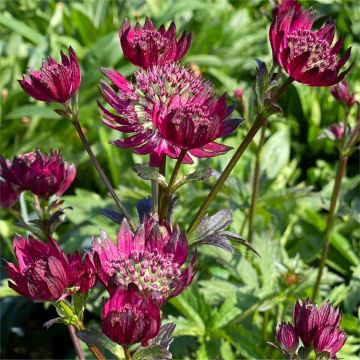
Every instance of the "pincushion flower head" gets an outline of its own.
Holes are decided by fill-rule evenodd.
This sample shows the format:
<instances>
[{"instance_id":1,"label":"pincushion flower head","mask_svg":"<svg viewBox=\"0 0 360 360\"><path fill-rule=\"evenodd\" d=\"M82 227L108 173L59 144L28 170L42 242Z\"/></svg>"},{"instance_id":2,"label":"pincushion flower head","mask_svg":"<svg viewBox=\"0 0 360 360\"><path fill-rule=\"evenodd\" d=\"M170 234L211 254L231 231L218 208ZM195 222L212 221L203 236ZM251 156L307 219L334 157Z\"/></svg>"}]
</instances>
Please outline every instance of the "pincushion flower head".
<instances>
[{"instance_id":1,"label":"pincushion flower head","mask_svg":"<svg viewBox=\"0 0 360 360\"><path fill-rule=\"evenodd\" d=\"M343 44L343 39L341 38L332 46L335 34L335 22L329 19L322 28L317 31L312 29L315 18L314 13L310 10L303 11L296 0L285 0L275 8L273 15L273 20L270 29L270 40L274 59L286 72L290 77L299 82L311 86L331 86L341 81L350 70L350 66L347 70L340 72L343 67L350 57L351 49L350 47L343 56L338 61L338 56Z\"/></svg>"},{"instance_id":2,"label":"pincushion flower head","mask_svg":"<svg viewBox=\"0 0 360 360\"><path fill-rule=\"evenodd\" d=\"M45 198L55 194L60 196L67 190L74 180L76 175L76 169L73 164L69 164L63 160L61 153L57 151L53 151L48 154L42 154L38 149L34 152L23 154L15 157L12 162L7 161L2 155L0 158L1 176L7 181L17 187L21 191L26 190L30 191L34 194Z\"/></svg>"},{"instance_id":3,"label":"pincushion flower head","mask_svg":"<svg viewBox=\"0 0 360 360\"><path fill-rule=\"evenodd\" d=\"M69 266L67 257L60 249L55 240L51 238L45 243L30 236L28 239L16 234L13 241L13 246L18 265L8 262L5 269L10 279L9 284L10 288L34 301L57 301L67 296Z\"/></svg>"},{"instance_id":4,"label":"pincushion flower head","mask_svg":"<svg viewBox=\"0 0 360 360\"><path fill-rule=\"evenodd\" d=\"M147 16L143 28L139 23L133 28L127 20L119 34L122 49L126 58L135 65L145 69L149 68L154 65L162 65L167 63L181 60L185 55L189 49L191 42L191 35L184 32L177 40L176 27L173 21L167 30L166 30L163 24L157 31L151 21Z\"/></svg>"},{"instance_id":5,"label":"pincushion flower head","mask_svg":"<svg viewBox=\"0 0 360 360\"><path fill-rule=\"evenodd\" d=\"M151 298L142 296L137 290L136 286L131 283L128 289L118 289L115 293L111 295L109 300L106 301L103 307L102 318L102 330L112 340L121 345L130 345L140 342L145 346L147 341L155 337L159 333L161 323L160 316L160 308L152 302Z\"/></svg>"},{"instance_id":6,"label":"pincushion flower head","mask_svg":"<svg viewBox=\"0 0 360 360\"><path fill-rule=\"evenodd\" d=\"M28 75L24 75L22 80L18 80L24 91L28 93L28 95L39 101L65 103L73 96L80 86L81 76L78 60L73 48L69 47L69 56L67 56L61 51L61 63L57 63L55 59L51 57L44 59L40 71L28 69Z\"/></svg>"},{"instance_id":7,"label":"pincushion flower head","mask_svg":"<svg viewBox=\"0 0 360 360\"><path fill-rule=\"evenodd\" d=\"M118 288L126 289L131 283L135 285L141 293L153 299L156 303L161 304L183 291L191 282L195 274L194 267L195 255L188 267L183 270L183 266L188 256L188 243L184 232L180 231L178 227L174 227L164 222L160 223L153 217L149 218L145 217L134 235L131 231L128 223L125 219L120 226L116 245L103 230L100 237L94 240L92 248L97 273L101 282L112 295Z\"/></svg>"},{"instance_id":8,"label":"pincushion flower head","mask_svg":"<svg viewBox=\"0 0 360 360\"><path fill-rule=\"evenodd\" d=\"M113 141L115 145L122 148L130 148L135 152L142 155L150 154L150 165L159 167L166 155L173 158L178 158L182 150L188 152L183 159L184 164L193 162L189 154L199 158L216 156L227 152L230 147L214 142L218 138L226 136L232 133L240 122L229 118L232 108L226 106L226 100L225 95L219 98L215 96L212 86L187 68L175 63L158 66L154 66L147 70L140 70L135 73L135 84L131 83L114 70L102 69L102 71L107 77L119 90L118 94L105 82L101 82L101 90L103 98L118 114L113 114L100 104L99 105L103 115L103 122L110 127L121 132L133 134L129 137Z\"/></svg>"},{"instance_id":9,"label":"pincushion flower head","mask_svg":"<svg viewBox=\"0 0 360 360\"><path fill-rule=\"evenodd\" d=\"M345 106L350 107L354 105L356 101L354 94L350 93L349 85L346 81L342 81L331 88L331 93L334 97L337 100L345 105Z\"/></svg>"}]
</instances>

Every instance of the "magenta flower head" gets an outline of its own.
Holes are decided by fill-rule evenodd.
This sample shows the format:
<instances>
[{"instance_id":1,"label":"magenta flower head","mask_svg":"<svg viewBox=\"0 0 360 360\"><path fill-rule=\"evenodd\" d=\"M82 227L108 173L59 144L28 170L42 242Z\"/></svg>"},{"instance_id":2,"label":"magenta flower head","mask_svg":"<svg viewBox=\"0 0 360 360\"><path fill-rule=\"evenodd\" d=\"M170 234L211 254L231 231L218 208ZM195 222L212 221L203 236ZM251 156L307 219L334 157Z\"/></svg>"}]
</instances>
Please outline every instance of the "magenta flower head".
<instances>
[{"instance_id":1,"label":"magenta flower head","mask_svg":"<svg viewBox=\"0 0 360 360\"><path fill-rule=\"evenodd\" d=\"M9 208L13 206L18 200L20 194L12 184L0 178L0 207ZM1 173L0 171L0 175L1 177Z\"/></svg>"},{"instance_id":2,"label":"magenta flower head","mask_svg":"<svg viewBox=\"0 0 360 360\"><path fill-rule=\"evenodd\" d=\"M336 355L338 351L342 348L346 341L347 335L336 326L327 326L319 331L315 334L314 343L314 348L317 355L324 352L330 353L329 358L332 359L336 359Z\"/></svg>"},{"instance_id":3,"label":"magenta flower head","mask_svg":"<svg viewBox=\"0 0 360 360\"><path fill-rule=\"evenodd\" d=\"M298 299L294 307L293 316L295 328L297 334L300 338L303 344L306 348L310 348L313 344L314 337L316 332L318 328L319 320L319 313L317 307L312 303L310 299L308 299L304 302Z\"/></svg>"},{"instance_id":4,"label":"magenta flower head","mask_svg":"<svg viewBox=\"0 0 360 360\"><path fill-rule=\"evenodd\" d=\"M124 133L133 134L129 137L112 142L120 148L129 148L140 155L150 154L150 165L159 167L166 155L173 158L178 158L182 150L188 151L184 158L183 163L193 163L189 154L199 158L211 157L226 153L231 147L213 142L218 138L231 134L239 124L238 120L228 119L233 109L226 106L226 100L225 95L219 98L214 95L213 88L200 77L196 75L188 68L173 63L160 66L155 66L147 70L141 69L135 73L135 84L131 83L114 70L102 69L103 74L120 90L118 94L105 82L101 83L102 98L117 112L116 116L99 104L101 110L103 114L103 121L107 126Z\"/></svg>"},{"instance_id":5,"label":"magenta flower head","mask_svg":"<svg viewBox=\"0 0 360 360\"><path fill-rule=\"evenodd\" d=\"M101 282L112 295L118 288L125 289L132 283L138 288L140 292L150 297L159 304L163 304L166 300L179 294L190 284L195 274L193 267L195 260L195 255L189 266L182 270L182 266L188 257L188 243L184 232L180 231L178 227L173 227L166 223L160 223L153 217L145 218L133 235L127 221L123 220L118 233L116 245L102 230L100 238L94 239L92 248L97 273Z\"/></svg>"},{"instance_id":6,"label":"magenta flower head","mask_svg":"<svg viewBox=\"0 0 360 360\"><path fill-rule=\"evenodd\" d=\"M352 107L355 104L356 100L354 95L350 92L349 85L346 81L342 81L331 88L331 93L334 97L334 98L348 107Z\"/></svg>"},{"instance_id":7,"label":"magenta flower head","mask_svg":"<svg viewBox=\"0 0 360 360\"><path fill-rule=\"evenodd\" d=\"M330 126L330 130L332 134L333 134L336 140L339 140L343 138L345 131L345 127L344 123L340 123L338 124L334 124Z\"/></svg>"},{"instance_id":8,"label":"magenta flower head","mask_svg":"<svg viewBox=\"0 0 360 360\"><path fill-rule=\"evenodd\" d=\"M67 296L66 290L68 283L69 264L66 255L62 252L54 239L50 238L47 244L30 236L28 239L16 234L13 240L13 246L18 265L8 262L5 269L10 279L9 284L10 288L34 301L57 301Z\"/></svg>"},{"instance_id":9,"label":"magenta flower head","mask_svg":"<svg viewBox=\"0 0 360 360\"><path fill-rule=\"evenodd\" d=\"M76 175L76 170L75 165L69 164L63 160L61 153L57 151L53 151L48 154L42 154L38 149L35 152L23 154L15 157L11 163L2 156L0 158L1 176L7 181L15 185L22 191L27 190L38 196L47 198L55 194L59 197L67 190L74 180Z\"/></svg>"},{"instance_id":10,"label":"magenta flower head","mask_svg":"<svg viewBox=\"0 0 360 360\"><path fill-rule=\"evenodd\" d=\"M189 49L191 42L191 35L184 32L177 41L176 27L173 21L167 30L162 25L157 31L151 21L147 16L143 28L138 22L134 29L127 20L119 34L122 49L126 58L135 65L140 67L146 69L154 65L162 65L167 63L181 60L185 56Z\"/></svg>"},{"instance_id":11,"label":"magenta flower head","mask_svg":"<svg viewBox=\"0 0 360 360\"><path fill-rule=\"evenodd\" d=\"M96 274L94 265L92 259L92 255L88 252L83 259L79 252L75 252L75 253L68 255L69 267L69 287L74 287L74 291L79 291L83 293L88 293L91 288L95 286L96 282Z\"/></svg>"},{"instance_id":12,"label":"magenta flower head","mask_svg":"<svg viewBox=\"0 0 360 360\"><path fill-rule=\"evenodd\" d=\"M351 66L345 71L339 73L342 68L349 59L351 52L351 48L348 49L342 58L338 61L337 57L342 47L343 39L341 38L332 46L335 33L335 22L329 19L323 27L317 31L311 30L315 19L314 14L311 10L303 11L296 0L285 0L273 10L273 20L270 29L270 40L274 59L287 73L290 77L299 82L311 86L331 86L341 81L350 70Z\"/></svg>"},{"instance_id":13,"label":"magenta flower head","mask_svg":"<svg viewBox=\"0 0 360 360\"><path fill-rule=\"evenodd\" d=\"M35 99L40 101L51 102L66 103L74 94L80 86L81 76L79 65L77 57L73 49L69 46L69 57L62 52L61 53L61 57L62 63L57 63L55 59L51 57L43 61L40 71L28 69L28 75L24 75L22 80L19 80L20 85L27 94Z\"/></svg>"},{"instance_id":14,"label":"magenta flower head","mask_svg":"<svg viewBox=\"0 0 360 360\"><path fill-rule=\"evenodd\" d=\"M297 334L296 333L295 329L291 324L282 322L284 323L282 323L278 324L276 331L276 336L278 340L280 347L288 353L291 354L295 353L299 343L299 338Z\"/></svg>"},{"instance_id":15,"label":"magenta flower head","mask_svg":"<svg viewBox=\"0 0 360 360\"><path fill-rule=\"evenodd\" d=\"M103 307L102 318L102 331L112 340L121 345L129 345L141 342L144 345L158 334L161 322L160 317L160 308L152 302L151 298L145 297L138 293L136 287L131 284L128 289L118 289L115 293L111 295L109 300L106 301Z\"/></svg>"}]
</instances>

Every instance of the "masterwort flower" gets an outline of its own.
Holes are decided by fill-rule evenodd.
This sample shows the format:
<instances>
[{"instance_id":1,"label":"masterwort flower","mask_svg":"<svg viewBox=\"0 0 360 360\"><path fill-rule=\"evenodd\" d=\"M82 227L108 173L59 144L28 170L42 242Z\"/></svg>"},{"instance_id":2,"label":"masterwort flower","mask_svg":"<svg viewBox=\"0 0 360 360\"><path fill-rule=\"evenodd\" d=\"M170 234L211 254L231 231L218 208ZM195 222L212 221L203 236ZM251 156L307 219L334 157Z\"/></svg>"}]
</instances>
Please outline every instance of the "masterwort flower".
<instances>
[{"instance_id":1,"label":"masterwort flower","mask_svg":"<svg viewBox=\"0 0 360 360\"><path fill-rule=\"evenodd\" d=\"M65 103L73 96L80 86L81 76L78 60L73 48L69 47L69 56L67 56L61 51L61 64L56 62L55 58L49 57L45 60L44 58L40 71L28 69L28 75L24 75L22 80L18 80L21 86L27 94L37 100L48 102L52 102Z\"/></svg>"},{"instance_id":2,"label":"masterwort flower","mask_svg":"<svg viewBox=\"0 0 360 360\"><path fill-rule=\"evenodd\" d=\"M47 198L54 194L60 196L67 190L74 180L76 175L76 170L75 165L69 164L63 160L61 153L58 151L53 151L48 154L42 154L39 149L34 152L28 153L16 156L11 163L2 156L0 156L1 177L16 187L21 191L27 190L38 196Z\"/></svg>"},{"instance_id":3,"label":"masterwort flower","mask_svg":"<svg viewBox=\"0 0 360 360\"><path fill-rule=\"evenodd\" d=\"M162 25L157 31L151 21L147 16L143 28L138 22L134 29L127 20L119 34L122 49L126 58L135 65L146 69L154 65L161 65L167 63L181 60L188 51L191 43L191 35L184 32L177 41L176 27L173 21L167 30Z\"/></svg>"},{"instance_id":4,"label":"masterwort flower","mask_svg":"<svg viewBox=\"0 0 360 360\"><path fill-rule=\"evenodd\" d=\"M194 256L188 268L181 269L188 256L188 243L184 232L180 231L178 227L174 228L166 223L160 223L153 217L143 220L133 236L127 221L123 220L120 226L117 238L117 245L112 241L106 233L102 231L99 238L94 239L92 248L96 268L99 278L111 295L119 288L126 289L132 283L138 288L140 292L152 298L159 304L163 304L166 300L179 294L190 284L195 274L193 267L196 256Z\"/></svg>"},{"instance_id":5,"label":"masterwort flower","mask_svg":"<svg viewBox=\"0 0 360 360\"><path fill-rule=\"evenodd\" d=\"M116 146L123 148L130 148L138 154L150 154L150 165L159 167L166 155L173 158L178 158L182 150L188 151L192 155L199 158L216 156L227 152L231 147L213 142L218 138L231 134L239 124L238 120L228 119L233 109L226 106L226 100L225 95L219 98L215 96L212 86L187 68L175 63L158 66L154 66L147 70L141 69L135 73L135 84L131 83L120 74L110 69L102 69L103 74L119 89L118 95L106 82L101 82L101 90L103 99L117 112L116 116L99 104L101 110L103 114L103 122L110 127L121 132L133 135L124 139L120 139L113 142ZM186 163L194 162L187 153L182 162Z\"/></svg>"},{"instance_id":6,"label":"masterwort flower","mask_svg":"<svg viewBox=\"0 0 360 360\"><path fill-rule=\"evenodd\" d=\"M34 301L57 301L62 299L69 294L66 290L68 283L69 266L67 257L60 249L58 245L54 239L50 238L47 244L30 236L27 239L17 234L13 240L13 246L18 265L8 262L5 269L10 279L8 286L20 294Z\"/></svg>"},{"instance_id":7,"label":"masterwort flower","mask_svg":"<svg viewBox=\"0 0 360 360\"><path fill-rule=\"evenodd\" d=\"M302 11L301 7L296 0L285 0L273 10L273 20L270 29L270 40L274 59L287 73L290 77L299 82L311 86L331 86L341 81L350 70L351 66L345 71L339 73L342 68L349 59L351 52L351 47L347 50L343 57L339 60L337 58L343 44L343 39L341 38L332 46L335 34L335 22L330 18L322 28L317 31L311 30L315 19L313 10Z\"/></svg>"},{"instance_id":8,"label":"masterwort flower","mask_svg":"<svg viewBox=\"0 0 360 360\"><path fill-rule=\"evenodd\" d=\"M155 337L159 331L161 322L160 315L160 308L152 302L151 298L145 297L137 291L136 287L131 284L128 289L118 289L115 293L111 295L109 300L106 301L103 307L102 318L102 330L107 336L118 344L126 346L140 342L145 346L147 341Z\"/></svg>"},{"instance_id":9,"label":"masterwort flower","mask_svg":"<svg viewBox=\"0 0 360 360\"><path fill-rule=\"evenodd\" d=\"M280 323L277 327L276 332L276 336L278 340L280 347L288 353L291 354L295 353L297 349L299 342L299 338L297 334L296 333L295 329L291 324L287 323Z\"/></svg>"}]
</instances>

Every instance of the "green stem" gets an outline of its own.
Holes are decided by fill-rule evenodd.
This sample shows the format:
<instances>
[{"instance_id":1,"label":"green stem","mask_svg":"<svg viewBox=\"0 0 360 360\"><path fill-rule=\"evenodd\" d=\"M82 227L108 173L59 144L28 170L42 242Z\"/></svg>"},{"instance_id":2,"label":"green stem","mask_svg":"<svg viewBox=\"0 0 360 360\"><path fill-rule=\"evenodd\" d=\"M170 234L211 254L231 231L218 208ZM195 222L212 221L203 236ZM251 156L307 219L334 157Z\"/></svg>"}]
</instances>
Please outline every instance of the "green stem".
<instances>
[{"instance_id":1,"label":"green stem","mask_svg":"<svg viewBox=\"0 0 360 360\"><path fill-rule=\"evenodd\" d=\"M262 149L265 141L265 136L268 120L267 118L263 124L261 130L261 134L259 143L257 149L256 154L256 158L252 188L252 193L250 207L249 211L248 236L248 241L252 243L253 233L253 226L256 208L256 204L259 191L259 187L261 170L260 161Z\"/></svg>"},{"instance_id":2,"label":"green stem","mask_svg":"<svg viewBox=\"0 0 360 360\"><path fill-rule=\"evenodd\" d=\"M76 335L76 330L74 326L72 325L68 325L68 330L74 347L79 358L79 360L85 360L85 355L83 350L81 346L79 338Z\"/></svg>"},{"instance_id":3,"label":"green stem","mask_svg":"<svg viewBox=\"0 0 360 360\"><path fill-rule=\"evenodd\" d=\"M267 117L262 114L263 113L258 113L254 122L233 156L217 181L202 204L192 221L187 231L188 235L191 235L198 225L205 214L209 206L214 199L242 155L258 131L263 125ZM284 93L287 88L293 81L293 80L290 76L272 97L272 100L275 101Z\"/></svg>"},{"instance_id":4,"label":"green stem","mask_svg":"<svg viewBox=\"0 0 360 360\"><path fill-rule=\"evenodd\" d=\"M9 210L10 212L14 217L21 225L24 228L30 233L36 237L43 240L47 240L47 237L35 227L27 223L22 217L16 210L10 208Z\"/></svg>"},{"instance_id":5,"label":"green stem","mask_svg":"<svg viewBox=\"0 0 360 360\"><path fill-rule=\"evenodd\" d=\"M329 211L328 214L323 246L317 277L313 290L312 299L316 301L319 289L324 268L327 257L329 252L330 242L330 238L335 219L336 212L336 208L340 192L342 179L345 175L348 158L347 156L340 155L334 186L331 198Z\"/></svg>"},{"instance_id":6,"label":"green stem","mask_svg":"<svg viewBox=\"0 0 360 360\"><path fill-rule=\"evenodd\" d=\"M164 189L163 187L158 185L159 189L158 194L158 206L157 211L159 215L161 212L161 205L162 199L164 195ZM166 175L166 157L164 157L163 161L159 169L159 173L165 177Z\"/></svg>"},{"instance_id":7,"label":"green stem","mask_svg":"<svg viewBox=\"0 0 360 360\"><path fill-rule=\"evenodd\" d=\"M159 219L162 220L166 219L168 212L168 210L172 195L174 191L173 190L174 185L183 160L186 154L186 150L181 150L181 152L178 158L176 163L169 181L168 186L161 200L161 211L159 215Z\"/></svg>"},{"instance_id":8,"label":"green stem","mask_svg":"<svg viewBox=\"0 0 360 360\"><path fill-rule=\"evenodd\" d=\"M125 360L132 360L132 357L128 347L124 347L126 346L123 347L125 356Z\"/></svg>"},{"instance_id":9,"label":"green stem","mask_svg":"<svg viewBox=\"0 0 360 360\"><path fill-rule=\"evenodd\" d=\"M67 111L71 113L69 115L71 118L72 123L82 142L83 146L87 152L93 164L99 175L116 204L129 223L129 224L133 231L136 231L136 226L125 207L120 200L103 170L93 152L84 134L77 116L69 107L66 107Z\"/></svg>"},{"instance_id":10,"label":"green stem","mask_svg":"<svg viewBox=\"0 0 360 360\"><path fill-rule=\"evenodd\" d=\"M355 144L359 137L360 131L360 103L356 103L358 104L357 117L356 123L350 134L349 138L346 144L344 144L343 150L352 152L352 148L354 144Z\"/></svg>"}]
</instances>

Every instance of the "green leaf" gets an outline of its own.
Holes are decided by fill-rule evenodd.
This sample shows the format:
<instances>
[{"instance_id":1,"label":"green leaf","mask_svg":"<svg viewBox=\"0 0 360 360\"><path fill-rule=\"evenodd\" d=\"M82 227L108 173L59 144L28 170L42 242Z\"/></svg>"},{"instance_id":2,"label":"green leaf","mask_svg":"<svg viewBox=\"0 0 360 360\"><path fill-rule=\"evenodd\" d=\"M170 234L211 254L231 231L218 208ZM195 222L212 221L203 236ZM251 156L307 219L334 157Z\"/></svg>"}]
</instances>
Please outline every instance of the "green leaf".
<instances>
[{"instance_id":1,"label":"green leaf","mask_svg":"<svg viewBox=\"0 0 360 360\"><path fill-rule=\"evenodd\" d=\"M179 180L178 180L174 186L174 190L176 190L188 182L195 181L201 181L205 180L214 175L214 170L210 168L199 168L194 172Z\"/></svg>"},{"instance_id":2,"label":"green leaf","mask_svg":"<svg viewBox=\"0 0 360 360\"><path fill-rule=\"evenodd\" d=\"M157 168L151 167L145 164L134 164L133 167L138 176L142 178L142 179L155 181L159 183L159 185L165 188L167 188L168 185L166 179L163 175L158 172Z\"/></svg>"},{"instance_id":3,"label":"green leaf","mask_svg":"<svg viewBox=\"0 0 360 360\"><path fill-rule=\"evenodd\" d=\"M106 335L101 332L91 329L90 330L86 329L87 330L80 330L76 332L77 336L88 345L92 345L103 348L107 350L113 354L118 359L124 359L125 357L124 351L122 347L108 338Z\"/></svg>"},{"instance_id":4,"label":"green leaf","mask_svg":"<svg viewBox=\"0 0 360 360\"><path fill-rule=\"evenodd\" d=\"M18 107L9 113L4 117L7 119L15 119L25 117L38 117L48 119L60 119L58 114L53 110L45 106L31 105L24 105L26 106L22 106Z\"/></svg>"}]
</instances>

